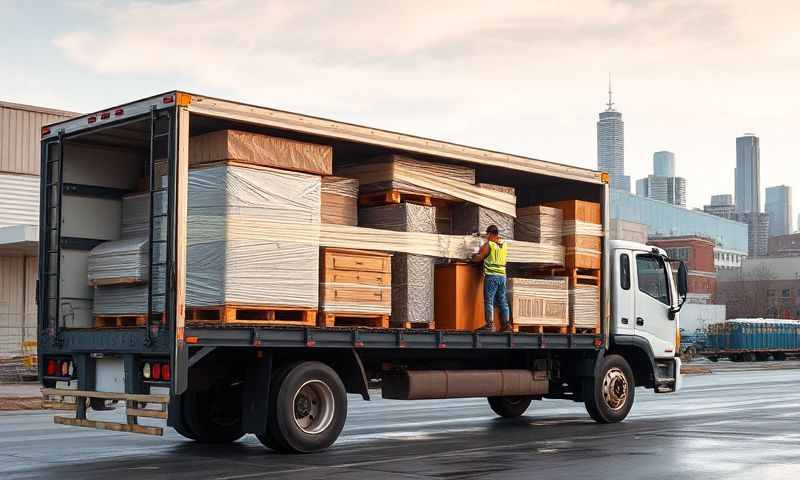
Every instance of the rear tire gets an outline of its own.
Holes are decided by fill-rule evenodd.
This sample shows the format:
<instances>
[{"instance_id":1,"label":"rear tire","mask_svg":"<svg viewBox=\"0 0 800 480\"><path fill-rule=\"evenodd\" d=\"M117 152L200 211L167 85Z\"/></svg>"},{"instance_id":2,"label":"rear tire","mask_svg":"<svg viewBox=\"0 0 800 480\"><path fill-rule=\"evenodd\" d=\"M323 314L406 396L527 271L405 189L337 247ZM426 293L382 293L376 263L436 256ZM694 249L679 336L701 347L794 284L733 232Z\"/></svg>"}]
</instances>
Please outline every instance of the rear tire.
<instances>
[{"instance_id":1,"label":"rear tire","mask_svg":"<svg viewBox=\"0 0 800 480\"><path fill-rule=\"evenodd\" d=\"M269 448L286 453L310 453L325 449L336 441L345 423L347 411L347 397L344 384L334 370L320 362L311 361L292 365L280 372L272 383L266 434L257 436L262 443Z\"/></svg>"},{"instance_id":2,"label":"rear tire","mask_svg":"<svg viewBox=\"0 0 800 480\"><path fill-rule=\"evenodd\" d=\"M230 386L216 385L210 389L197 391L188 391L182 395L182 402L181 406L184 425L175 429L182 435L202 443L231 443L245 435L242 425L241 397L242 393L241 386Z\"/></svg>"},{"instance_id":3,"label":"rear tire","mask_svg":"<svg viewBox=\"0 0 800 480\"><path fill-rule=\"evenodd\" d=\"M599 423L616 423L625 419L629 413L634 401L635 391L634 375L626 360L621 355L611 354L602 358L597 378L588 378L583 381L583 393L585 406L592 419Z\"/></svg>"},{"instance_id":4,"label":"rear tire","mask_svg":"<svg viewBox=\"0 0 800 480\"><path fill-rule=\"evenodd\" d=\"M784 361L786 360L786 356L785 352L777 352L773 353L773 359L776 361Z\"/></svg>"},{"instance_id":5,"label":"rear tire","mask_svg":"<svg viewBox=\"0 0 800 480\"><path fill-rule=\"evenodd\" d=\"M719 357L715 356L709 356L707 357L710 361L715 363L719 361Z\"/></svg>"},{"instance_id":6,"label":"rear tire","mask_svg":"<svg viewBox=\"0 0 800 480\"><path fill-rule=\"evenodd\" d=\"M531 397L519 396L498 396L494 397L487 397L488 402L492 410L498 415L505 418L512 418L521 416L527 411L532 401Z\"/></svg>"}]
</instances>

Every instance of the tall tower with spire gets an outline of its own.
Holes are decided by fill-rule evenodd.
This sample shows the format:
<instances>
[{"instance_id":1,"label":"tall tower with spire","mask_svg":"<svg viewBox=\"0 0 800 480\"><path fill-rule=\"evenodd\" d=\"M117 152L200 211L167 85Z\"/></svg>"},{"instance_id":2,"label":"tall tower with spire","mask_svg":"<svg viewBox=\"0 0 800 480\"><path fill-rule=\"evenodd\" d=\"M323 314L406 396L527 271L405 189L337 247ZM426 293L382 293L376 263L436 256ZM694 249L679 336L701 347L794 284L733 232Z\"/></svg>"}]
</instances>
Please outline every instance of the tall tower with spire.
<instances>
[{"instance_id":1,"label":"tall tower with spire","mask_svg":"<svg viewBox=\"0 0 800 480\"><path fill-rule=\"evenodd\" d=\"M612 188L623 190L630 192L630 177L624 175L624 124L621 113L614 108L613 93L611 85L611 78L609 74L608 99L606 110L600 113L597 125L597 157L598 169L609 173L610 184Z\"/></svg>"}]
</instances>

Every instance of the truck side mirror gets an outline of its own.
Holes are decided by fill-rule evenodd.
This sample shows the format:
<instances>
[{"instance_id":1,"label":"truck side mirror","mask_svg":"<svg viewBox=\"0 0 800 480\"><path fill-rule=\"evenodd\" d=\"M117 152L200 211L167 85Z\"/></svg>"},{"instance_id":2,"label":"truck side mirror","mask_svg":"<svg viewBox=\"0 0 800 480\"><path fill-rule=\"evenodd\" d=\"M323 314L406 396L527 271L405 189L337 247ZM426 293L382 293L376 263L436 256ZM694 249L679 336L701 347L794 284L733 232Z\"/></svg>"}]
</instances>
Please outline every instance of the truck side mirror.
<instances>
[{"instance_id":1,"label":"truck side mirror","mask_svg":"<svg viewBox=\"0 0 800 480\"><path fill-rule=\"evenodd\" d=\"M678 269L677 282L677 288L679 296L684 298L684 302L688 292L688 271L683 261L681 261Z\"/></svg>"}]
</instances>

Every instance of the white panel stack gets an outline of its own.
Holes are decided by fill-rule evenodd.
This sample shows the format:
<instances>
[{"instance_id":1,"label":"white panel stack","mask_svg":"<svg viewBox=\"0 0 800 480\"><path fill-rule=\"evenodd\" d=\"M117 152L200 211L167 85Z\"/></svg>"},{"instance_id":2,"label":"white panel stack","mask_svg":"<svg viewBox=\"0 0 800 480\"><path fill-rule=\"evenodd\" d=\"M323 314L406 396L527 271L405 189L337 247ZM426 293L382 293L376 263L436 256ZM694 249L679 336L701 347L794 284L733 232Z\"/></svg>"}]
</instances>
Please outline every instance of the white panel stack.
<instances>
[{"instance_id":1,"label":"white panel stack","mask_svg":"<svg viewBox=\"0 0 800 480\"><path fill-rule=\"evenodd\" d=\"M594 285L577 284L569 290L569 313L571 326L579 328L592 328L597 326L600 318L600 291L598 286Z\"/></svg>"}]
</instances>

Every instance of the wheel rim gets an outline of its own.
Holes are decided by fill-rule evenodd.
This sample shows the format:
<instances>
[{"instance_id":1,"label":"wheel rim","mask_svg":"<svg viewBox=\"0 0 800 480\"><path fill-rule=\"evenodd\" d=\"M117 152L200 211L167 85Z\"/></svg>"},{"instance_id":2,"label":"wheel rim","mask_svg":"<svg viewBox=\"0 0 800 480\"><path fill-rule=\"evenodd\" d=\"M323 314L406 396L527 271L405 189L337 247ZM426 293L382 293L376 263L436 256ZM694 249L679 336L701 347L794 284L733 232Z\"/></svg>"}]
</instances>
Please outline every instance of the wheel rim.
<instances>
[{"instance_id":1,"label":"wheel rim","mask_svg":"<svg viewBox=\"0 0 800 480\"><path fill-rule=\"evenodd\" d=\"M629 387L628 380L624 373L621 369L614 367L607 371L603 379L602 391L605 402L610 409L614 411L620 410L625 406L629 393Z\"/></svg>"},{"instance_id":2,"label":"wheel rim","mask_svg":"<svg viewBox=\"0 0 800 480\"><path fill-rule=\"evenodd\" d=\"M299 429L308 434L319 434L326 430L332 423L335 410L333 393L329 386L320 380L308 380L298 389L293 398L293 419Z\"/></svg>"}]
</instances>

